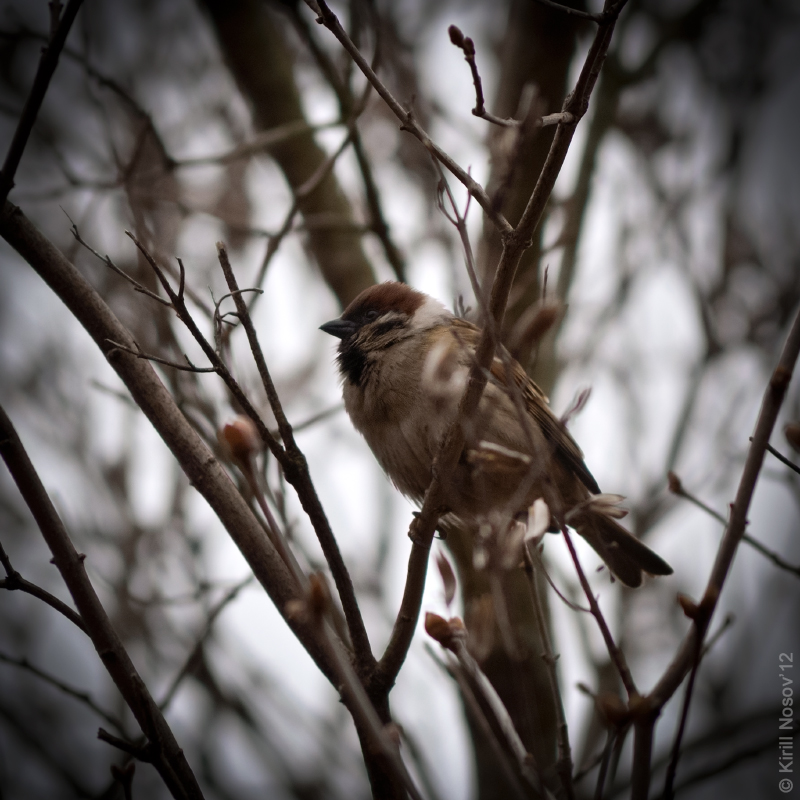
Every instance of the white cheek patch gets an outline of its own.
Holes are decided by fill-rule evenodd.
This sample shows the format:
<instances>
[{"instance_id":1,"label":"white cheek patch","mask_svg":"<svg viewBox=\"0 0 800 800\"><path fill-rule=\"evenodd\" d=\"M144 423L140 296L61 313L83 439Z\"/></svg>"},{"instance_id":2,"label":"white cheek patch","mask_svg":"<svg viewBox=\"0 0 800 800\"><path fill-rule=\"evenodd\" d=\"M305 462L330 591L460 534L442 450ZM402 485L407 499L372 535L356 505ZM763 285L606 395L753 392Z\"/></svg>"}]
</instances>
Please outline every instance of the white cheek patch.
<instances>
[{"instance_id":1,"label":"white cheek patch","mask_svg":"<svg viewBox=\"0 0 800 800\"><path fill-rule=\"evenodd\" d=\"M452 315L443 304L428 295L422 304L414 313L411 318L411 324L413 328L422 330L431 328L443 323L452 317Z\"/></svg>"}]
</instances>

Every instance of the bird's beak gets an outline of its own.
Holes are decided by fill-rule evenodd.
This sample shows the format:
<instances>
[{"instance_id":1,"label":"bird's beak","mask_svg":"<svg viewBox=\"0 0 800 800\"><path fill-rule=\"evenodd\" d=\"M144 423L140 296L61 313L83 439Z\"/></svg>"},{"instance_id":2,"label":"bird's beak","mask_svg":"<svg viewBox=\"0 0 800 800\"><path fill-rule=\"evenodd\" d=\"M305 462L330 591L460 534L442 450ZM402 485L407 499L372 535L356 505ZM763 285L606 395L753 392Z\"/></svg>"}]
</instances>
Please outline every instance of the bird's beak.
<instances>
[{"instance_id":1,"label":"bird's beak","mask_svg":"<svg viewBox=\"0 0 800 800\"><path fill-rule=\"evenodd\" d=\"M350 337L355 331L357 327L355 322L338 318L325 323L320 326L320 330L340 339L344 340Z\"/></svg>"}]
</instances>

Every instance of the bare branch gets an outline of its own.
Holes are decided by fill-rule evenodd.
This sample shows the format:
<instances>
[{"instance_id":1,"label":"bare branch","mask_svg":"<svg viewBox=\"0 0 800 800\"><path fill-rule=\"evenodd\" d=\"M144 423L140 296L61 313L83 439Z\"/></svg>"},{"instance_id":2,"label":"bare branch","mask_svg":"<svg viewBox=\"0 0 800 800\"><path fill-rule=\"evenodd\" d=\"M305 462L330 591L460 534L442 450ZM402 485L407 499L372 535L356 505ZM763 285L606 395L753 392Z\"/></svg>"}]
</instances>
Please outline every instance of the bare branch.
<instances>
[{"instance_id":1,"label":"bare branch","mask_svg":"<svg viewBox=\"0 0 800 800\"><path fill-rule=\"evenodd\" d=\"M242 590L253 581L252 574L229 589L211 610L201 633L183 665L176 675L159 705L160 709L165 712L173 699L184 678L191 672L202 652L203 646L211 634L214 624L221 613L238 595Z\"/></svg>"},{"instance_id":2,"label":"bare branch","mask_svg":"<svg viewBox=\"0 0 800 800\"><path fill-rule=\"evenodd\" d=\"M693 494L686 490L680 478L674 472L670 472L668 478L670 491L680 497L686 499L726 526L729 522L721 514L713 509ZM795 575L800 577L800 565L792 565L776 553L765 546L746 532L742 537L742 540L771 561L780 568Z\"/></svg>"},{"instance_id":3,"label":"bare branch","mask_svg":"<svg viewBox=\"0 0 800 800\"><path fill-rule=\"evenodd\" d=\"M0 561L3 565L7 578L0 580L0 588L10 591L18 590L31 595L44 602L63 615L86 634L86 627L80 615L73 609L56 597L39 586L24 579L19 572L14 569L7 554L0 543Z\"/></svg>"},{"instance_id":4,"label":"bare branch","mask_svg":"<svg viewBox=\"0 0 800 800\"><path fill-rule=\"evenodd\" d=\"M112 345L112 349L108 351L108 355L112 354L116 351L124 352L145 360L150 361L167 366L182 371L197 373L214 373L218 371L216 367L199 368L193 365L186 355L187 364L182 364L175 362L150 354L145 353L138 348L131 348L108 339L108 344Z\"/></svg>"},{"instance_id":5,"label":"bare branch","mask_svg":"<svg viewBox=\"0 0 800 800\"><path fill-rule=\"evenodd\" d=\"M785 465L789 467L793 471L800 474L800 466L790 460L770 445L767 444L766 450L769 452Z\"/></svg>"},{"instance_id":6,"label":"bare branch","mask_svg":"<svg viewBox=\"0 0 800 800\"><path fill-rule=\"evenodd\" d=\"M606 5L615 11L601 26L590 49L575 90L565 102L565 110L574 115L572 124L559 124L544 167L521 220L514 230L503 218L501 225L495 214L491 215L477 193L456 173L504 235L503 251L496 270L487 304L486 322L475 352L475 359L454 421L443 439L432 468L433 477L420 510L409 531L412 545L403 600L388 646L378 665L376 676L389 687L393 682L406 654L419 614L432 538L440 516L446 510L443 505L442 480L453 473L465 443L464 425L477 409L488 379L488 370L495 353L497 340L492 331L501 329L505 309L518 264L531 239L564 161L577 123L587 109L589 98L610 42L617 14L624 1ZM322 22L332 30L395 113L402 118L402 109L369 69L360 53L346 35L335 17L322 0L319 4ZM449 165L432 151L449 170Z\"/></svg>"},{"instance_id":7,"label":"bare branch","mask_svg":"<svg viewBox=\"0 0 800 800\"><path fill-rule=\"evenodd\" d=\"M513 755L520 775L540 794L552 799L552 795L537 772L532 755L528 752L518 734L508 711L494 688L477 663L469 653L466 646L466 629L459 617L448 620L430 613L426 617L426 629L428 634L454 655L460 668L469 679L471 685L477 692L494 719L506 746Z\"/></svg>"},{"instance_id":8,"label":"bare branch","mask_svg":"<svg viewBox=\"0 0 800 800\"><path fill-rule=\"evenodd\" d=\"M17 659L0 652L0 661L28 672L67 695L76 699L85 705L120 732L124 731L124 726L120 720L95 703L89 693L73 687L35 666L25 658Z\"/></svg>"},{"instance_id":9,"label":"bare branch","mask_svg":"<svg viewBox=\"0 0 800 800\"><path fill-rule=\"evenodd\" d=\"M9 418L0 407L0 452L20 491L38 524L45 540L53 555L53 559L72 595L90 638L110 675L119 689L152 747L154 765L176 800L191 799L202 800L203 795L190 767L170 728L138 673L97 596L85 570L83 556L76 551Z\"/></svg>"},{"instance_id":10,"label":"bare branch","mask_svg":"<svg viewBox=\"0 0 800 800\"><path fill-rule=\"evenodd\" d=\"M0 207L4 204L9 192L14 187L14 178L49 85L58 63L60 53L83 0L70 0L56 27L55 19L51 17L51 34L49 42L43 49L35 77L5 159L0 175Z\"/></svg>"},{"instance_id":11,"label":"bare branch","mask_svg":"<svg viewBox=\"0 0 800 800\"><path fill-rule=\"evenodd\" d=\"M224 469L183 414L148 362L119 352L109 360L136 402L177 459L188 478L213 509L278 609L321 670L329 679L334 680L332 668L314 633L300 621L287 617L286 604L298 597L295 581L265 535L262 527ZM0 233L42 277L90 334L103 353L109 350L108 339L134 347L135 343L130 334L81 274L26 218L19 209L7 202L0 217ZM282 456L283 450L270 434L243 393L190 318L190 323L204 345L204 353L222 370L221 375L246 413L253 418L263 439L272 443Z\"/></svg>"},{"instance_id":12,"label":"bare branch","mask_svg":"<svg viewBox=\"0 0 800 800\"><path fill-rule=\"evenodd\" d=\"M646 700L655 709L660 710L674 693L694 663L695 655L705 636L738 547L744 536L747 523L747 514L772 431L775 424L800 351L800 312L798 312L786 341L778 363L767 386L756 426L726 531L720 544L715 562L693 624L676 656ZM637 729L637 738L642 737L642 743L635 746L632 800L646 800L649 789L650 759L652 744L652 722L649 731L643 726Z\"/></svg>"},{"instance_id":13,"label":"bare branch","mask_svg":"<svg viewBox=\"0 0 800 800\"><path fill-rule=\"evenodd\" d=\"M132 285L135 291L142 293L159 303L171 308L171 303L150 290L137 281L114 263L108 255L103 256L86 242L81 236L76 224L70 219L72 226L70 231L78 243L80 244L106 265L109 268Z\"/></svg>"},{"instance_id":14,"label":"bare branch","mask_svg":"<svg viewBox=\"0 0 800 800\"><path fill-rule=\"evenodd\" d=\"M309 5L319 16L318 21L325 25L340 42L372 85L401 123L401 129L409 132L416 137L430 153L461 181L484 210L500 232L507 233L512 230L511 225L494 207L482 186L476 181L447 154L437 146L417 122L412 112L404 108L393 96L346 33L335 14L323 0L310 0Z\"/></svg>"},{"instance_id":15,"label":"bare branch","mask_svg":"<svg viewBox=\"0 0 800 800\"><path fill-rule=\"evenodd\" d=\"M561 531L567 545L578 575L579 580L586 596L592 613L599 627L607 648L610 658L615 665L628 695L630 701L640 697L623 653L615 643L610 631L581 565L576 551L566 525L562 524Z\"/></svg>"},{"instance_id":16,"label":"bare branch","mask_svg":"<svg viewBox=\"0 0 800 800\"><path fill-rule=\"evenodd\" d=\"M573 766L568 727L556 670L557 657L554 653L547 622L540 598L536 575L536 567L533 562L528 546L523 546L523 551L525 571L528 578L535 623L544 648L541 657L545 664L550 690L557 719L557 735L558 757L556 768L560 778L565 796L570 800L576 796L572 778Z\"/></svg>"},{"instance_id":17,"label":"bare branch","mask_svg":"<svg viewBox=\"0 0 800 800\"><path fill-rule=\"evenodd\" d=\"M292 428L285 414L270 374L248 309L240 293L224 244L218 242L217 247L220 264L237 308L238 315L246 332L257 367L287 453L284 468L287 478L297 491L302 504L311 521L332 574L342 605L355 653L360 674L365 676L374 668L375 662L356 597L352 581L309 474L307 461L295 441Z\"/></svg>"},{"instance_id":18,"label":"bare branch","mask_svg":"<svg viewBox=\"0 0 800 800\"><path fill-rule=\"evenodd\" d=\"M599 14L595 14L579 9L566 6L552 0L534 0L537 2L549 8L555 9L568 15L573 16L593 22L600 24L605 21L607 17L606 12Z\"/></svg>"}]
</instances>

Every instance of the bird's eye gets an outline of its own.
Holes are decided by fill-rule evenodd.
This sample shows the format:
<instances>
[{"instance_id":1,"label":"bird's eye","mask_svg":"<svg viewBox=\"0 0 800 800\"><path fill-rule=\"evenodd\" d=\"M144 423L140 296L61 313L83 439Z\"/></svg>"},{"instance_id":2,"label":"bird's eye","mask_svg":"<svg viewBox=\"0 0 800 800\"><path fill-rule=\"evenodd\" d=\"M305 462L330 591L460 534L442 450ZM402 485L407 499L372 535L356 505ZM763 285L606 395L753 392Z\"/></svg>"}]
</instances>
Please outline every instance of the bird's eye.
<instances>
[{"instance_id":1,"label":"bird's eye","mask_svg":"<svg viewBox=\"0 0 800 800\"><path fill-rule=\"evenodd\" d=\"M365 316L367 321L373 321L378 318L379 314L378 310L372 310L368 311Z\"/></svg>"}]
</instances>

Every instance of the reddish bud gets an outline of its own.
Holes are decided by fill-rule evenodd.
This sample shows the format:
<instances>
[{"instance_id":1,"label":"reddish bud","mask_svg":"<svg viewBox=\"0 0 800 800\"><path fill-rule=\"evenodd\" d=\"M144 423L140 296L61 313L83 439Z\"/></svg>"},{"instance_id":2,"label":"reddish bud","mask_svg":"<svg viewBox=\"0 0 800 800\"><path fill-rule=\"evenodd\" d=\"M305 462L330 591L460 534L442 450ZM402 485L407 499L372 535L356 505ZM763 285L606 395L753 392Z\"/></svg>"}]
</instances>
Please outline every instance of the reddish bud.
<instances>
[{"instance_id":1,"label":"reddish bud","mask_svg":"<svg viewBox=\"0 0 800 800\"><path fill-rule=\"evenodd\" d=\"M426 612L425 619L425 629L429 636L444 646L450 641L451 637L450 627L446 619L432 612Z\"/></svg>"},{"instance_id":2,"label":"reddish bud","mask_svg":"<svg viewBox=\"0 0 800 800\"><path fill-rule=\"evenodd\" d=\"M444 647L448 649L453 649L455 640L459 639L463 640L466 636L466 630L462 621L456 617L446 620L442 617L432 612L427 612L425 618L425 628L427 633Z\"/></svg>"},{"instance_id":3,"label":"reddish bud","mask_svg":"<svg viewBox=\"0 0 800 800\"><path fill-rule=\"evenodd\" d=\"M261 451L261 438L253 421L248 417L241 415L228 423L217 433L220 443L230 454L233 459L246 464Z\"/></svg>"},{"instance_id":4,"label":"reddish bud","mask_svg":"<svg viewBox=\"0 0 800 800\"><path fill-rule=\"evenodd\" d=\"M697 617L698 609L698 604L685 594L679 593L677 596L677 602L681 607L686 617L693 620Z\"/></svg>"},{"instance_id":5,"label":"reddish bud","mask_svg":"<svg viewBox=\"0 0 800 800\"><path fill-rule=\"evenodd\" d=\"M308 608L315 617L321 617L329 607L331 599L330 591L324 575L318 571L309 575L309 585Z\"/></svg>"}]
</instances>

